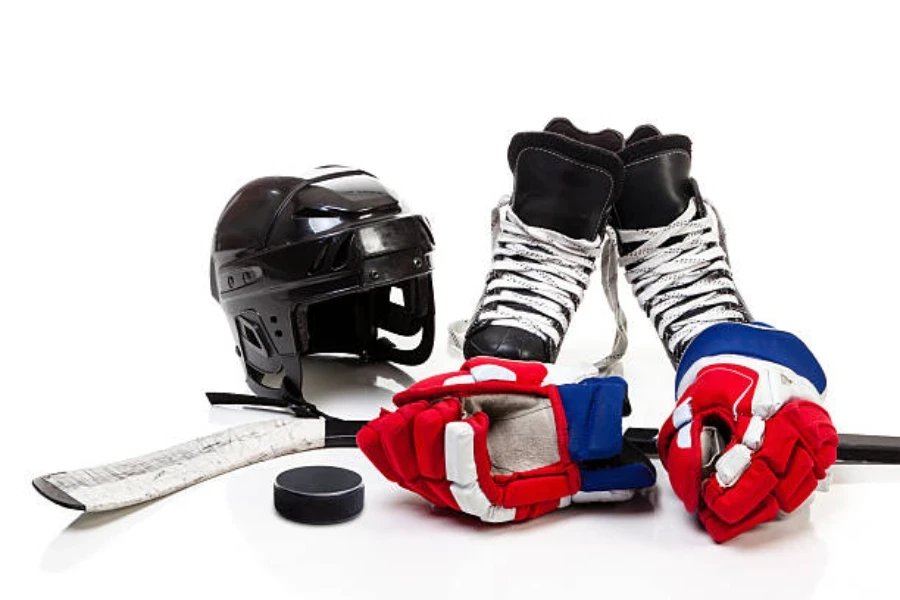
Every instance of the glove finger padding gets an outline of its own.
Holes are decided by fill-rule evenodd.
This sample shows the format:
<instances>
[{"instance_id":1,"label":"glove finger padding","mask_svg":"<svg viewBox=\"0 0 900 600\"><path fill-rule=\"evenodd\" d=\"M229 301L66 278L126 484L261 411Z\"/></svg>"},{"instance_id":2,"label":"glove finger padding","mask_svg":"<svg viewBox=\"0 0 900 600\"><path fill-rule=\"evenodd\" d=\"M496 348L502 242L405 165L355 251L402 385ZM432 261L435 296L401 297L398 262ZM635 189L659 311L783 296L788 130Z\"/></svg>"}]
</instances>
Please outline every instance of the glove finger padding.
<instances>
[{"instance_id":1,"label":"glove finger padding","mask_svg":"<svg viewBox=\"0 0 900 600\"><path fill-rule=\"evenodd\" d=\"M446 462L444 450L444 444L445 428L447 424L459 420L461 415L461 403L456 397L432 403L428 409L421 412L415 417L413 425L414 447L420 450L416 453L419 470L422 476L430 480L439 481L446 479Z\"/></svg>"},{"instance_id":2,"label":"glove finger padding","mask_svg":"<svg viewBox=\"0 0 900 600\"><path fill-rule=\"evenodd\" d=\"M395 412L383 411L380 417L372 421L357 434L357 444L376 467L386 478L424 497L436 505L455 507L452 497L433 485L429 480L420 476L417 466L417 454L415 447L412 425L417 417L430 408L428 402L421 401L404 406Z\"/></svg>"},{"instance_id":3,"label":"glove finger padding","mask_svg":"<svg viewBox=\"0 0 900 600\"><path fill-rule=\"evenodd\" d=\"M503 522L533 518L567 505L586 490L600 490L601 496L591 500L622 500L633 494L633 489L652 486L656 473L644 455L630 451L623 453L621 420L626 406L626 386L621 378L595 379L577 385L542 385L548 370L541 364L478 357L466 362L460 371L428 378L396 395L397 412L384 412L358 433L359 446L384 476L435 504L474 515L488 522Z\"/></svg>"},{"instance_id":4,"label":"glove finger padding","mask_svg":"<svg viewBox=\"0 0 900 600\"><path fill-rule=\"evenodd\" d=\"M747 468L731 486L725 486L717 475L704 482L702 507L699 513L701 520L716 540L722 541L732 538L760 523L773 519L781 512L792 513L816 490L819 480L826 476L826 469L836 460L837 434L825 410L815 403L803 400L791 400L766 421L765 435L756 451L751 453Z\"/></svg>"}]
</instances>

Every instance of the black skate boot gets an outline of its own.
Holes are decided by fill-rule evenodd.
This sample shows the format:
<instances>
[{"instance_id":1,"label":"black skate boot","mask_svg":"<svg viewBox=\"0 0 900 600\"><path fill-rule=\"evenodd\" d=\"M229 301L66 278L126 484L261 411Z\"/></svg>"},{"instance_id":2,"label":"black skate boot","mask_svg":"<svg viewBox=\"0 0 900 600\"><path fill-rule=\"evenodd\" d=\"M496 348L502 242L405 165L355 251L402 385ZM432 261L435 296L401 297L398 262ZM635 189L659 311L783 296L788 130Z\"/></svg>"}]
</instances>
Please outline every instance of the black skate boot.
<instances>
[{"instance_id":1,"label":"black skate boot","mask_svg":"<svg viewBox=\"0 0 900 600\"><path fill-rule=\"evenodd\" d=\"M483 355L520 360L554 362L570 321L581 300L596 262L610 210L620 191L623 174L622 164L615 152L622 144L622 136L616 132L591 133L588 143L547 131L516 134L511 141L507 157L514 176L514 191L510 199L501 203L493 214L493 262L483 295L466 331L463 352L467 358Z\"/></svg>"},{"instance_id":2,"label":"black skate boot","mask_svg":"<svg viewBox=\"0 0 900 600\"><path fill-rule=\"evenodd\" d=\"M684 135L663 135L652 125L642 125L627 140L620 155L625 167L625 178L622 195L613 208L611 222L617 234L621 265L641 307L652 321L672 362L677 365L689 343L706 328L721 322L751 322L751 316L734 282L728 258L724 232L714 208L701 197L696 181L690 177L691 141Z\"/></svg>"}]
</instances>

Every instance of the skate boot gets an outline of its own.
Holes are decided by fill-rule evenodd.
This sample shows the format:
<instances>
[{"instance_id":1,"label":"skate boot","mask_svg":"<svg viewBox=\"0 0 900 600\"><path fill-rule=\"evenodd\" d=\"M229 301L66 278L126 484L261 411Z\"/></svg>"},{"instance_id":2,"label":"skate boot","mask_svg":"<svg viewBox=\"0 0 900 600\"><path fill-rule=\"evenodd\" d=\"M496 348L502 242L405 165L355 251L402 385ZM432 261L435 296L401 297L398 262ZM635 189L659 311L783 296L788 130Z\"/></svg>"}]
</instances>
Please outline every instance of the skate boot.
<instances>
[{"instance_id":1,"label":"skate boot","mask_svg":"<svg viewBox=\"0 0 900 600\"><path fill-rule=\"evenodd\" d=\"M623 175L622 164L615 152L622 144L622 136L616 132L586 134L587 142L546 131L517 134L512 138L508 152L508 161L514 177L514 193L495 209L493 217L493 260L483 294L465 332L463 350L465 357L484 356L549 363L555 362L570 321L579 305L597 261L610 209L619 194Z\"/></svg>"},{"instance_id":2,"label":"skate boot","mask_svg":"<svg viewBox=\"0 0 900 600\"><path fill-rule=\"evenodd\" d=\"M696 181L690 178L691 146L690 138L680 135L662 135L655 127L644 125L635 130L619 154L627 168L623 195L613 209L611 223L617 233L621 265L640 305L651 320L673 364L678 364L690 342L709 326L724 322L750 323L752 318L734 282L726 249L724 231L712 206L702 199Z\"/></svg>"},{"instance_id":3,"label":"skate boot","mask_svg":"<svg viewBox=\"0 0 900 600\"><path fill-rule=\"evenodd\" d=\"M792 334L753 321L733 279L722 227L715 209L700 196L696 182L690 177L691 143L685 135L663 135L647 124L636 129L619 153L625 172L622 194L612 210L611 222L616 234L621 264L640 306L652 321L676 370L676 408L660 429L658 440L659 455L676 493L717 542L725 541L781 514L790 513L805 503L836 458L838 436L822 403L826 385L825 373L804 342ZM590 136L562 120L553 129L576 140Z\"/></svg>"}]
</instances>

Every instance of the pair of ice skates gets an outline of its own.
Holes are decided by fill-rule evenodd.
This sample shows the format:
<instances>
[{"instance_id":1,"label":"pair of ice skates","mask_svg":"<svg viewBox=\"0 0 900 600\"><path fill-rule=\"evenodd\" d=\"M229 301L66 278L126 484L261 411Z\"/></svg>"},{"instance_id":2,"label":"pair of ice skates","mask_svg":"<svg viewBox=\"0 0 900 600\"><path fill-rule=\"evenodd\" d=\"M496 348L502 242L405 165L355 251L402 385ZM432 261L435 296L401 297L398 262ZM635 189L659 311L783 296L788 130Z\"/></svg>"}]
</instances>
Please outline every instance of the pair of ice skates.
<instances>
[{"instance_id":1,"label":"pair of ice skates","mask_svg":"<svg viewBox=\"0 0 900 600\"><path fill-rule=\"evenodd\" d=\"M464 353L467 357L480 355L554 363L570 321L580 303L608 232L616 238L622 266L639 302L654 324L672 361L678 363L688 344L707 326L721 322L751 322L751 318L733 282L717 216L699 194L695 181L690 177L691 141L683 135L662 135L654 126L641 126L626 140L614 130L586 134L564 119L554 119L543 132L518 134L511 142L508 158L515 177L514 195L496 211L494 264L483 296L465 335Z\"/></svg>"}]
</instances>

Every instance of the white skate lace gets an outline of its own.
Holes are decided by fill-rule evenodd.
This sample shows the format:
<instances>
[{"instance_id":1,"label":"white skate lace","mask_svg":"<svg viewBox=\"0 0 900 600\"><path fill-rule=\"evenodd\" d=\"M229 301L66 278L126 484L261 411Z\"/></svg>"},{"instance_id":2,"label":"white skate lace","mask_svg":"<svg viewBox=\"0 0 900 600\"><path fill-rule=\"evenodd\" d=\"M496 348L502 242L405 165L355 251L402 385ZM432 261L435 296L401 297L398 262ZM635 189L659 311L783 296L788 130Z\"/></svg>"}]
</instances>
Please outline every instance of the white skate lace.
<instances>
[{"instance_id":1,"label":"white skate lace","mask_svg":"<svg viewBox=\"0 0 900 600\"><path fill-rule=\"evenodd\" d=\"M748 315L740 309L743 305L731 275L731 270L725 250L720 242L720 223L712 205L704 201L706 216L697 219L698 206L694 200L675 221L664 227L636 230L617 230L621 243L626 246L640 243L636 249L620 257L619 261L642 309L656 325L657 332L672 357L678 359L685 346L702 331L713 324L725 321L745 321Z\"/></svg>"},{"instance_id":2,"label":"white skate lace","mask_svg":"<svg viewBox=\"0 0 900 600\"><path fill-rule=\"evenodd\" d=\"M611 244L602 244L600 235L591 241L573 239L554 231L526 225L512 212L509 197L504 197L492 213L493 258L489 278L473 318L474 323L490 321L492 325L516 327L530 332L559 346L570 322L583 297L599 256L604 264L603 273L612 273L612 281L603 283L611 306L615 295L616 257ZM616 373L625 349L625 319L620 310L616 310L618 328L613 350L609 356L594 365L597 372L588 375ZM450 325L450 347L459 350L463 347L468 321L458 321Z\"/></svg>"}]
</instances>

